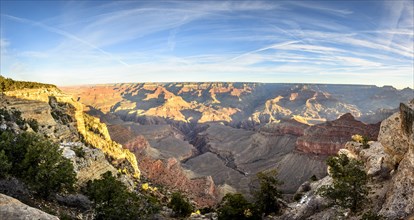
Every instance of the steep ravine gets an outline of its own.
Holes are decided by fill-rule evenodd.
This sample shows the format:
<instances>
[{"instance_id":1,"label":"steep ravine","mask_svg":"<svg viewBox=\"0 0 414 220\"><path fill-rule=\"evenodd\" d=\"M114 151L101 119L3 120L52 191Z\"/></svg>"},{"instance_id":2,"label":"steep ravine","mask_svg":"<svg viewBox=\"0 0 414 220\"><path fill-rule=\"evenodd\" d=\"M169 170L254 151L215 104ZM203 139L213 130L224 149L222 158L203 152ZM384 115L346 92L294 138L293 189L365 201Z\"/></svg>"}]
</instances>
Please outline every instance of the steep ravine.
<instances>
[{"instance_id":1,"label":"steep ravine","mask_svg":"<svg viewBox=\"0 0 414 220\"><path fill-rule=\"evenodd\" d=\"M203 129L199 129L198 131L199 133L193 139L190 135L190 138L192 138L191 144L197 149L197 153L186 159L182 161L180 161L184 164L188 161L205 153L211 153L215 155L223 162L225 166L243 175L247 175L246 174L243 170L239 169L235 163L235 159L231 152L218 151L212 148L209 144L209 140L207 136L208 135L203 134L204 131L207 130L208 126L207 124L207 126L203 126Z\"/></svg>"}]
</instances>

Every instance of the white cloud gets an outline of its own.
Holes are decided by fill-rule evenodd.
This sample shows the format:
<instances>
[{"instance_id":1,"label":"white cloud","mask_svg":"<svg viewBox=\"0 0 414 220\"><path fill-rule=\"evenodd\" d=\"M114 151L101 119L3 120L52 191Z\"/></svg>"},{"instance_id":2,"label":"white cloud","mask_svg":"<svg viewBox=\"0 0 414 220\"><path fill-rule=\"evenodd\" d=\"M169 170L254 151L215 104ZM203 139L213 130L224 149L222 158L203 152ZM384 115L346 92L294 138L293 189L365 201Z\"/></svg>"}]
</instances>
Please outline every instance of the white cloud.
<instances>
[{"instance_id":1,"label":"white cloud","mask_svg":"<svg viewBox=\"0 0 414 220\"><path fill-rule=\"evenodd\" d=\"M330 7L323 5L321 5L317 2L298 1L290 1L287 3L302 7L306 8L320 11L336 15L340 16L344 16L348 15L353 14L353 11L348 9L339 9Z\"/></svg>"},{"instance_id":2,"label":"white cloud","mask_svg":"<svg viewBox=\"0 0 414 220\"><path fill-rule=\"evenodd\" d=\"M337 57L339 61L343 61L344 63L344 65L351 66L359 66L370 67L374 67L381 66L381 64L379 63L374 62L359 58L353 57L337 56L339 57Z\"/></svg>"},{"instance_id":3,"label":"white cloud","mask_svg":"<svg viewBox=\"0 0 414 220\"><path fill-rule=\"evenodd\" d=\"M74 40L95 50L99 51L99 52L116 60L123 65L128 65L128 64L106 51L93 44L82 39L74 35L62 30L54 28L39 22L32 21L28 19L21 18L5 14L1 15L7 18L20 22L29 24L35 26L39 27L46 30L60 35L68 39Z\"/></svg>"},{"instance_id":4,"label":"white cloud","mask_svg":"<svg viewBox=\"0 0 414 220\"><path fill-rule=\"evenodd\" d=\"M339 83L346 78L347 74L352 77L346 81L355 83L374 77L369 83L391 82L412 84L409 71L413 72L413 40L412 8L396 6L388 11L392 19L377 27L360 30L346 22L340 22L341 18L347 19L358 14L347 8L329 7L321 3L310 4L305 2L233 1L207 2L201 1L170 1L166 4L155 4L150 1L138 2L121 1L104 4L90 14L89 10L74 10L69 14L39 22L7 15L2 16L42 29L61 36L58 46L48 51L30 51L10 50L9 59L6 69L2 64L2 71L17 71L36 81L36 76L47 80L51 83L101 83L131 81L196 81L221 80L256 81L264 80L275 81L297 80ZM28 62L26 68L10 68L11 62L34 59L40 63ZM299 7L310 10L322 16L313 16L293 10ZM0 42L4 61L3 48L10 48L10 42L2 38ZM326 19L325 14L338 19ZM76 5L82 2L70 2Z\"/></svg>"}]
</instances>

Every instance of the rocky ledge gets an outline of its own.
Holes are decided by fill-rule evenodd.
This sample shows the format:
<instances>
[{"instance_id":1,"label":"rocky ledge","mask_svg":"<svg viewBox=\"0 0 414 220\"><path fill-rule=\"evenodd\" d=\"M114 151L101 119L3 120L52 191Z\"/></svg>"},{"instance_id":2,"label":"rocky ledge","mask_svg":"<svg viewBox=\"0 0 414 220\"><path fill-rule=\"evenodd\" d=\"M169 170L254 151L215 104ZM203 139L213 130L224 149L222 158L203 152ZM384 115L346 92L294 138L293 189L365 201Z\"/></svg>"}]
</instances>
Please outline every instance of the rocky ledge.
<instances>
[{"instance_id":1,"label":"rocky ledge","mask_svg":"<svg viewBox=\"0 0 414 220\"><path fill-rule=\"evenodd\" d=\"M345 147L338 152L345 155L355 158L364 162L366 172L371 178L369 185L372 191L368 196L369 202L365 203L361 214L370 211L377 213L387 219L413 219L414 215L414 133L414 100L407 104L401 104L398 112L382 122L378 138L378 141L370 141L368 149L361 144L356 142L348 142ZM302 199L298 202L289 204L282 215L270 218L271 219L361 219L357 217L350 218L346 216L349 210L343 210L334 206L329 206L327 200L319 196L317 192L321 186L329 184L333 179L329 176L313 183L305 182L299 189L297 193L303 193ZM306 192L302 189L307 188Z\"/></svg>"},{"instance_id":2,"label":"rocky ledge","mask_svg":"<svg viewBox=\"0 0 414 220\"><path fill-rule=\"evenodd\" d=\"M59 220L59 218L55 216L49 214L38 209L28 206L13 198L5 195L4 194L0 194L0 219L5 220L17 220L15 219L24 220L40 219L45 220Z\"/></svg>"},{"instance_id":3,"label":"rocky ledge","mask_svg":"<svg viewBox=\"0 0 414 220\"><path fill-rule=\"evenodd\" d=\"M23 118L32 118L38 120L42 133L58 142L72 142L82 139L88 144L103 151L107 155L120 162L127 160L132 168L131 173L136 177L140 177L140 173L135 155L125 149L119 144L113 141L110 136L106 125L101 123L99 119L86 114L82 104L76 101L70 96L63 93L58 89L54 88L42 88L38 89L25 89L5 92L0 98L0 107L4 107L8 109L17 109L21 111Z\"/></svg>"}]
</instances>

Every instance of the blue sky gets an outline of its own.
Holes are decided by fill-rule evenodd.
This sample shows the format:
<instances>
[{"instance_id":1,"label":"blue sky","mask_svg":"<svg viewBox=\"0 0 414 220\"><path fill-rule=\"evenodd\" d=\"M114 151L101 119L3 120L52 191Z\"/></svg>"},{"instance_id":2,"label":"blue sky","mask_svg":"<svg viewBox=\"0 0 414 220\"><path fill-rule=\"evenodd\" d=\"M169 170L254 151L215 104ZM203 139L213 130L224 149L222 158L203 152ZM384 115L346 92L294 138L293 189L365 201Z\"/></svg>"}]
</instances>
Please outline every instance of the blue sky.
<instances>
[{"instance_id":1,"label":"blue sky","mask_svg":"<svg viewBox=\"0 0 414 220\"><path fill-rule=\"evenodd\" d=\"M412 0L402 1L382 1L378 0L360 1L208 1L68 1L1 1L1 34L0 39L1 55L0 74L14 79L37 81L65 85L125 82L230 81L361 84L392 85L398 88L413 87L414 83L413 50L414 8Z\"/></svg>"}]
</instances>

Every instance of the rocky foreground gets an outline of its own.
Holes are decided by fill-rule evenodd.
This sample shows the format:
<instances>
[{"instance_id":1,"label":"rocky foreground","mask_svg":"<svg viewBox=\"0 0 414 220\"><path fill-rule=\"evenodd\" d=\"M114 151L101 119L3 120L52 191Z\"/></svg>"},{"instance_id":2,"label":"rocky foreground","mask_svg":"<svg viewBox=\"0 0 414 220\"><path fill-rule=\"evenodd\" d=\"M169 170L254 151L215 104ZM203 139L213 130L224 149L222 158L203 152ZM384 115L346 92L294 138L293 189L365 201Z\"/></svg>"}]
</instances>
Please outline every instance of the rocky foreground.
<instances>
[{"instance_id":1,"label":"rocky foreground","mask_svg":"<svg viewBox=\"0 0 414 220\"><path fill-rule=\"evenodd\" d=\"M59 218L55 216L51 215L47 213L24 204L18 200L8 196L1 194L0 195L0 219L16 219L27 220L31 219L54 220L58 220Z\"/></svg>"},{"instance_id":2,"label":"rocky foreground","mask_svg":"<svg viewBox=\"0 0 414 220\"><path fill-rule=\"evenodd\" d=\"M365 166L365 170L371 179L369 184L371 189L368 199L363 208L365 213L370 211L381 216L386 219L414 219L414 130L414 100L407 104L401 104L398 112L382 122L378 140L369 142L369 148L364 148L360 143L354 142L348 142L345 147L338 152L345 155L355 158L364 162ZM349 210L344 210L338 207L330 207L327 200L318 195L317 191L322 186L332 183L332 178L328 176L318 181L310 182L305 182L300 188L297 193L304 193L301 199L298 203L289 203L282 216L274 217L270 219L361 219L358 217L348 217Z\"/></svg>"},{"instance_id":3,"label":"rocky foreground","mask_svg":"<svg viewBox=\"0 0 414 220\"><path fill-rule=\"evenodd\" d=\"M2 112L0 116L0 131L18 134L25 132L36 133L59 145L64 157L72 162L77 179L76 187L80 188L85 186L88 181L101 178L102 173L110 172L114 175L118 175L120 179L129 189L133 189L140 176L140 172L135 155L111 139L105 124L100 123L98 119L84 113L82 105L56 88L37 88L35 89L23 89L5 92L0 95L0 108ZM16 200L0 194L0 219L59 219L37 209L47 210L58 215L70 216L73 218L92 219L91 202L86 196L78 194L72 195L57 195L52 202L36 198L23 182L13 177L0 178L0 193L12 196L35 208L30 208ZM12 114L16 112L24 119L34 120L36 124L22 124L17 121L12 120L8 114Z\"/></svg>"}]
</instances>

